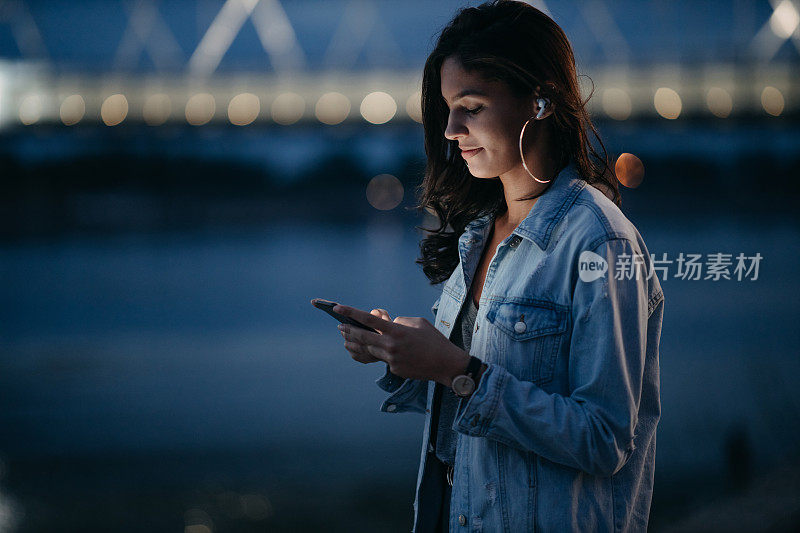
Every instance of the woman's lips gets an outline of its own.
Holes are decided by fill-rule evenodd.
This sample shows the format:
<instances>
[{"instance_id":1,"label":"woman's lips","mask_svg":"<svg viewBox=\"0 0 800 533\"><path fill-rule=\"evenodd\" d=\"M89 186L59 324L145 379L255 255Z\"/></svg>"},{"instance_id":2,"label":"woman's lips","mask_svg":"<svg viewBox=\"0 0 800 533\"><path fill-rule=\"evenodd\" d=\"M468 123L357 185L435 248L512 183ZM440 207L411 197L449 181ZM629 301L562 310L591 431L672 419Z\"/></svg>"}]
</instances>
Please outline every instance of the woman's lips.
<instances>
[{"instance_id":1,"label":"woman's lips","mask_svg":"<svg viewBox=\"0 0 800 533\"><path fill-rule=\"evenodd\" d=\"M465 160L470 158L483 149L481 148L475 148L477 149L466 150L462 150L461 155L462 153L462 156Z\"/></svg>"}]
</instances>

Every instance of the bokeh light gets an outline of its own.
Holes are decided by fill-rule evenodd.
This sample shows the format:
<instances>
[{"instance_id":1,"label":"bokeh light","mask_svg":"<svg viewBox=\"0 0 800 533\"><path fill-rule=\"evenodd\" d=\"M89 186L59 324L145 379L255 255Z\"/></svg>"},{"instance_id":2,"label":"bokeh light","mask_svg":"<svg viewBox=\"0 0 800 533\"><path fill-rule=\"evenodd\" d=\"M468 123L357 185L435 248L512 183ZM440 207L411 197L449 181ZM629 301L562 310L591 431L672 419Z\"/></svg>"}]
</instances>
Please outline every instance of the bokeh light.
<instances>
[{"instance_id":1,"label":"bokeh light","mask_svg":"<svg viewBox=\"0 0 800 533\"><path fill-rule=\"evenodd\" d=\"M409 97L406 103L406 111L409 117L413 120L419 123L422 123L421 96L421 92L418 91Z\"/></svg>"},{"instance_id":2,"label":"bokeh light","mask_svg":"<svg viewBox=\"0 0 800 533\"><path fill-rule=\"evenodd\" d=\"M675 119L679 117L682 109L682 103L679 94L673 89L665 87L657 88L654 98L654 105L658 114L664 118L669 119Z\"/></svg>"},{"instance_id":3,"label":"bokeh light","mask_svg":"<svg viewBox=\"0 0 800 533\"><path fill-rule=\"evenodd\" d=\"M192 96L187 102L185 109L185 114L187 122L192 125L197 126L203 125L207 123L213 118L215 111L215 101L213 96L208 93L199 93Z\"/></svg>"},{"instance_id":4,"label":"bokeh light","mask_svg":"<svg viewBox=\"0 0 800 533\"><path fill-rule=\"evenodd\" d=\"M213 533L214 529L214 525L213 521L208 513L202 509L196 508L188 509L184 514L184 522L185 524L184 533Z\"/></svg>"},{"instance_id":5,"label":"bokeh light","mask_svg":"<svg viewBox=\"0 0 800 533\"><path fill-rule=\"evenodd\" d=\"M192 524L190 525L186 525L184 529L184 533L213 533L213 530L204 524Z\"/></svg>"},{"instance_id":6,"label":"bokeh light","mask_svg":"<svg viewBox=\"0 0 800 533\"><path fill-rule=\"evenodd\" d=\"M382 124L387 122L393 118L397 111L397 105L394 99L387 93L378 91L370 93L363 98L360 107L360 113L365 120L373 124Z\"/></svg>"},{"instance_id":7,"label":"bokeh light","mask_svg":"<svg viewBox=\"0 0 800 533\"><path fill-rule=\"evenodd\" d=\"M85 102L82 96L78 94L74 94L67 97L62 101L59 112L62 123L68 126L74 125L80 122L83 118L85 114Z\"/></svg>"},{"instance_id":8,"label":"bokeh light","mask_svg":"<svg viewBox=\"0 0 800 533\"><path fill-rule=\"evenodd\" d=\"M629 188L636 188L642 183L644 175L644 167L642 161L636 156L630 153L622 153L618 158L615 165L615 171L617 178L622 185Z\"/></svg>"},{"instance_id":9,"label":"bokeh light","mask_svg":"<svg viewBox=\"0 0 800 533\"><path fill-rule=\"evenodd\" d=\"M39 121L42 115L43 107L42 97L36 94L32 94L30 95L26 95L21 101L19 107L19 118L21 123L25 125L32 125Z\"/></svg>"},{"instance_id":10,"label":"bokeh light","mask_svg":"<svg viewBox=\"0 0 800 533\"><path fill-rule=\"evenodd\" d=\"M169 118L171 114L171 102L169 96L159 92L148 97L143 107L143 118L148 125L153 126L157 126L165 123Z\"/></svg>"},{"instance_id":11,"label":"bokeh light","mask_svg":"<svg viewBox=\"0 0 800 533\"><path fill-rule=\"evenodd\" d=\"M101 106L101 118L106 125L111 126L116 126L125 120L129 108L127 98L121 94L114 94L105 99Z\"/></svg>"},{"instance_id":12,"label":"bokeh light","mask_svg":"<svg viewBox=\"0 0 800 533\"><path fill-rule=\"evenodd\" d=\"M242 126L250 124L257 118L260 112L260 100L255 94L249 93L242 93L234 97L230 102L228 106L228 118L232 124Z\"/></svg>"},{"instance_id":13,"label":"bokeh light","mask_svg":"<svg viewBox=\"0 0 800 533\"><path fill-rule=\"evenodd\" d=\"M366 197L371 206L380 210L391 210L398 206L402 201L404 194L404 188L399 179L392 175L388 174L382 174L372 178L369 182L366 189Z\"/></svg>"},{"instance_id":14,"label":"bokeh light","mask_svg":"<svg viewBox=\"0 0 800 533\"><path fill-rule=\"evenodd\" d=\"M786 40L791 37L800 23L800 15L794 5L790 0L783 0L775 9L769 20L769 25L774 34Z\"/></svg>"},{"instance_id":15,"label":"bokeh light","mask_svg":"<svg viewBox=\"0 0 800 533\"><path fill-rule=\"evenodd\" d=\"M610 88L603 91L602 100L602 104L604 111L610 118L622 121L630 117L632 109L631 101L627 92L618 88Z\"/></svg>"},{"instance_id":16,"label":"bokeh light","mask_svg":"<svg viewBox=\"0 0 800 533\"><path fill-rule=\"evenodd\" d=\"M271 114L272 118L277 124L288 125L295 123L302 117L305 110L305 101L300 95L290 92L286 92L277 96L271 105Z\"/></svg>"},{"instance_id":17,"label":"bokeh light","mask_svg":"<svg viewBox=\"0 0 800 533\"><path fill-rule=\"evenodd\" d=\"M761 93L761 103L764 110L769 114L774 116L778 116L783 112L785 104L783 95L780 90L772 86L766 86Z\"/></svg>"},{"instance_id":18,"label":"bokeh light","mask_svg":"<svg viewBox=\"0 0 800 533\"><path fill-rule=\"evenodd\" d=\"M706 98L707 107L714 115L720 118L727 118L732 111L732 99L729 93L724 89L717 87L712 87L707 91Z\"/></svg>"},{"instance_id":19,"label":"bokeh light","mask_svg":"<svg viewBox=\"0 0 800 533\"><path fill-rule=\"evenodd\" d=\"M270 500L266 497L260 494L243 494L240 498L240 506L245 517L252 521L261 521L271 517L274 511Z\"/></svg>"},{"instance_id":20,"label":"bokeh light","mask_svg":"<svg viewBox=\"0 0 800 533\"><path fill-rule=\"evenodd\" d=\"M349 99L343 94L336 92L330 92L322 95L318 100L315 107L315 115L319 121L329 125L339 124L347 118L350 112L351 105Z\"/></svg>"}]
</instances>

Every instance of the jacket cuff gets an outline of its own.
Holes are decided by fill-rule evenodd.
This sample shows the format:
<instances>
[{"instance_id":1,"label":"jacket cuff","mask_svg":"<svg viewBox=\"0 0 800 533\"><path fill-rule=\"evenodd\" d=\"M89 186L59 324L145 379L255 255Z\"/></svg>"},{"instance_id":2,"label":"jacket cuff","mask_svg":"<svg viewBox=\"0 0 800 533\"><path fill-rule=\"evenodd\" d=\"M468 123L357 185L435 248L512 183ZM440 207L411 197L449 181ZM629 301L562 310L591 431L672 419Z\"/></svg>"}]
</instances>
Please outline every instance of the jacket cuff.
<instances>
[{"instance_id":1,"label":"jacket cuff","mask_svg":"<svg viewBox=\"0 0 800 533\"><path fill-rule=\"evenodd\" d=\"M389 369L389 366L387 362L384 376L376 380L376 384L385 391L390 393L394 392L401 387L405 380L406 379L392 373Z\"/></svg>"},{"instance_id":2,"label":"jacket cuff","mask_svg":"<svg viewBox=\"0 0 800 533\"><path fill-rule=\"evenodd\" d=\"M477 388L469 398L460 400L453 424L452 429L466 435L480 437L485 436L489 428L489 424L494 417L504 388L510 374L503 368L493 363L486 363L487 368L482 375Z\"/></svg>"},{"instance_id":3,"label":"jacket cuff","mask_svg":"<svg viewBox=\"0 0 800 533\"><path fill-rule=\"evenodd\" d=\"M427 413L427 408L426 403L428 398L429 384L432 382L412 379L405 379L400 387L384 400L380 407L381 412L397 413L410 412Z\"/></svg>"}]
</instances>

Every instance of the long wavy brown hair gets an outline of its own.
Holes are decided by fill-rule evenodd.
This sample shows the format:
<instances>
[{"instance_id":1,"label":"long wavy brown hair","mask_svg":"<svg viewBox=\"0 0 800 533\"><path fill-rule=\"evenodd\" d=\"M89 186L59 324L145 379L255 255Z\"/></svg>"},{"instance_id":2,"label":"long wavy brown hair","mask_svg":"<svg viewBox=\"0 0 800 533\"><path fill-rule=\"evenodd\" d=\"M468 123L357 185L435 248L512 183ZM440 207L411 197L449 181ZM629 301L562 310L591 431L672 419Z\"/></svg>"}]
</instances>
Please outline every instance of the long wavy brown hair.
<instances>
[{"instance_id":1,"label":"long wavy brown hair","mask_svg":"<svg viewBox=\"0 0 800 533\"><path fill-rule=\"evenodd\" d=\"M416 188L417 210L426 210L436 215L440 224L438 229L416 227L429 234L420 243L421 256L417 261L433 285L449 278L459 262L457 247L458 239L470 221L490 213L499 216L507 210L500 179L480 179L472 176L458 150L457 141L447 140L444 135L450 112L441 93L441 66L447 57L454 56L467 71L478 73L487 79L505 82L516 96L546 96L555 106L550 122L556 145L560 147L559 171L573 160L582 179L600 189L619 206L621 199L615 174L600 136L591 121L586 105L592 94L583 102L577 77L573 50L563 30L547 15L528 4L512 0L495 0L478 6L461 9L442 31L424 66L421 101L427 162L424 179ZM602 158L589 141L589 130L598 139L603 152Z\"/></svg>"}]
</instances>

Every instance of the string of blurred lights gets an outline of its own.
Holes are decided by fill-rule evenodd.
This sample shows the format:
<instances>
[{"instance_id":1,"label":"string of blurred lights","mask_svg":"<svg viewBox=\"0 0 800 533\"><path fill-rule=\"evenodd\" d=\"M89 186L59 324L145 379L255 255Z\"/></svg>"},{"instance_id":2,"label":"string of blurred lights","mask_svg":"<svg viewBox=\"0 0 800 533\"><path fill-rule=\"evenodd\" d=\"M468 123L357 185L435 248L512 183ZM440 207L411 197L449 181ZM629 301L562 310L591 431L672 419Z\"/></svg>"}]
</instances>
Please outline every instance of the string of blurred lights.
<instances>
[{"instance_id":1,"label":"string of blurred lights","mask_svg":"<svg viewBox=\"0 0 800 533\"><path fill-rule=\"evenodd\" d=\"M6 90L5 101L1 101L0 126L50 124L72 126L82 123L96 123L108 126L142 122L150 126L181 123L197 126L226 123L237 126L270 123L287 126L302 122L317 122L328 126L357 121L375 124L409 121L421 123L420 92L405 89L362 92L356 89L312 93L307 85L275 94L251 89L233 94L230 90L208 87L190 94L177 88L160 90L147 95L138 89L101 94L99 90L89 90L83 93L62 91L57 83L38 83L42 89L16 95ZM777 68L777 74L766 81L743 84L740 76L729 76L728 82L663 85L646 87L639 83L606 82L607 76L600 73L595 84L599 88L588 104L592 116L619 121L656 117L673 120L683 117L717 118L724 119L740 114L779 117L798 108L800 83Z\"/></svg>"}]
</instances>

